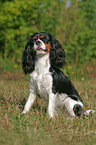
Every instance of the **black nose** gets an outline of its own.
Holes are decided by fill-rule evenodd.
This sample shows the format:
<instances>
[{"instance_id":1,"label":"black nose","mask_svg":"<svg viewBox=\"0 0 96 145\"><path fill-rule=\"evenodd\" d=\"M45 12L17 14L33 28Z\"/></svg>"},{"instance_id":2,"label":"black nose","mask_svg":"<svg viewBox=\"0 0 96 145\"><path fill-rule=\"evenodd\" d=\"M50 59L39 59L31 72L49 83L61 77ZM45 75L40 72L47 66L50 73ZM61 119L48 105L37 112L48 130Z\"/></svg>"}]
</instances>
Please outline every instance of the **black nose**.
<instances>
[{"instance_id":1,"label":"black nose","mask_svg":"<svg viewBox=\"0 0 96 145\"><path fill-rule=\"evenodd\" d=\"M40 41L36 41L36 45L39 45L41 42Z\"/></svg>"}]
</instances>

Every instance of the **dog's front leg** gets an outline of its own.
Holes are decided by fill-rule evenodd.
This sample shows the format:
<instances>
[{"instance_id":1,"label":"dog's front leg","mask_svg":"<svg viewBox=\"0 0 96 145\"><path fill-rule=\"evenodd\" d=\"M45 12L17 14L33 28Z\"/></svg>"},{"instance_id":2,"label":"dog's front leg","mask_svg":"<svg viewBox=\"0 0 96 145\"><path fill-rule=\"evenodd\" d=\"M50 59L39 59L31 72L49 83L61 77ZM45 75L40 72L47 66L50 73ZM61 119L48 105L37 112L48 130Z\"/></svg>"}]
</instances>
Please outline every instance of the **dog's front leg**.
<instances>
[{"instance_id":1,"label":"dog's front leg","mask_svg":"<svg viewBox=\"0 0 96 145\"><path fill-rule=\"evenodd\" d=\"M36 96L33 92L30 92L29 98L28 99L26 103L23 111L22 114L24 114L28 112L30 108L33 104L35 100Z\"/></svg>"},{"instance_id":2,"label":"dog's front leg","mask_svg":"<svg viewBox=\"0 0 96 145\"><path fill-rule=\"evenodd\" d=\"M56 94L55 96L52 92L50 95L49 93L49 99L48 110L48 114L49 118L54 118L56 113Z\"/></svg>"}]
</instances>

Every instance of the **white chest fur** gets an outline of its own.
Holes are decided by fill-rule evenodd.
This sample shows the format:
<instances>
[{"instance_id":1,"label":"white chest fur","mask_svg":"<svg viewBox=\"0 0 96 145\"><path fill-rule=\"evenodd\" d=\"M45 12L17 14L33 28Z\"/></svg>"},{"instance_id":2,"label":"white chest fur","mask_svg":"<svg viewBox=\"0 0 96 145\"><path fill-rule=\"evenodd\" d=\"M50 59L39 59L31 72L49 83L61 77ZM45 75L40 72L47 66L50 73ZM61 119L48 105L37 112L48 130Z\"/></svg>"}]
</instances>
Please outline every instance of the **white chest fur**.
<instances>
[{"instance_id":1,"label":"white chest fur","mask_svg":"<svg viewBox=\"0 0 96 145\"><path fill-rule=\"evenodd\" d=\"M47 54L43 56L39 56L38 55L37 60L35 64L35 69L30 75L31 77L30 88L32 91L35 90L35 92L41 96L42 98L43 96L43 99L47 100L49 93L52 92L52 76L51 76L49 71L50 65L49 58L49 54Z\"/></svg>"}]
</instances>

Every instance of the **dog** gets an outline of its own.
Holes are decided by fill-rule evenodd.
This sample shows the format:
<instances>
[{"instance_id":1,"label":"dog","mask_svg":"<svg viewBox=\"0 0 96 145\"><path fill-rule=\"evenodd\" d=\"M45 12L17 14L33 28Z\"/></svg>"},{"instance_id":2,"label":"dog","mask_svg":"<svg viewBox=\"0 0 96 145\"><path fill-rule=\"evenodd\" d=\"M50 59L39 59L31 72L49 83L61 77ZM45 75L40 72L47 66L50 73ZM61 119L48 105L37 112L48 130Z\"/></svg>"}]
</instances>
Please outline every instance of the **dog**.
<instances>
[{"instance_id":1,"label":"dog","mask_svg":"<svg viewBox=\"0 0 96 145\"><path fill-rule=\"evenodd\" d=\"M40 33L36 33L29 37L28 41L25 47L22 58L22 66L25 74L30 74L30 92L29 97L25 105L24 109L22 113L24 114L28 112L30 108L33 104L35 100L38 95L46 101L48 102L48 114L49 118L54 118L57 113L58 115L58 112L59 108L63 106L69 116L75 117L76 116L80 117L80 116L84 115L84 107L83 102L76 89L70 80L60 69L64 66L65 62L65 53L64 49L58 40L56 40L54 36L49 33L41 32Z\"/></svg>"}]
</instances>

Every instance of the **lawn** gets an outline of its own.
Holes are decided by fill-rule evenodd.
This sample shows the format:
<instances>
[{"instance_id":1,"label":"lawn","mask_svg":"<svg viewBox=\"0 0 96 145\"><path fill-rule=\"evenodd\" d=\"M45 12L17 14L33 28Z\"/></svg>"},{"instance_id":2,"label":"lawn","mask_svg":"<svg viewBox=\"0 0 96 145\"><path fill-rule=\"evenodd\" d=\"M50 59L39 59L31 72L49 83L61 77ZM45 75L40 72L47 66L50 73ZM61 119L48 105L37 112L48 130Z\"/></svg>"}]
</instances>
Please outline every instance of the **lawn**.
<instances>
[{"instance_id":1,"label":"lawn","mask_svg":"<svg viewBox=\"0 0 96 145\"><path fill-rule=\"evenodd\" d=\"M22 73L18 74L7 72L3 72L0 76L0 145L50 145L71 145L75 144L82 145L96 145L96 114L92 115L91 113L89 117L85 116L84 118L80 118L68 119L65 115L61 113L57 116L55 120L49 120L47 117L47 105L43 100L38 98L36 101L28 114L22 116L21 113L24 105L27 99L29 92L29 78L28 76L24 76ZM85 106L85 110L91 108L96 110L96 83L95 78L88 77L85 79L78 79L77 77L73 77L72 80L79 93L83 100Z\"/></svg>"}]
</instances>

